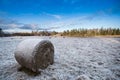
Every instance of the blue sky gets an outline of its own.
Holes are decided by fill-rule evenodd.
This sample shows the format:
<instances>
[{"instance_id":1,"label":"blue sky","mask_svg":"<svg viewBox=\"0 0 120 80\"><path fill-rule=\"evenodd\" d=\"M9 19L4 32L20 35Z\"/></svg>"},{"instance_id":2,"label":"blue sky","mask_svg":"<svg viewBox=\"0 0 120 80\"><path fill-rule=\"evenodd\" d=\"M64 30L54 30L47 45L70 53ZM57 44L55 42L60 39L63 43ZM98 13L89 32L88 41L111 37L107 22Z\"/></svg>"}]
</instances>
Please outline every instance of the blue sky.
<instances>
[{"instance_id":1,"label":"blue sky","mask_svg":"<svg viewBox=\"0 0 120 80\"><path fill-rule=\"evenodd\" d=\"M57 31L61 31L69 29L82 28L98 28L103 27L107 28L108 27L119 28L120 26L120 0L0 0L0 27L5 30L10 31L22 31L41 30L48 30L53 31L53 30Z\"/></svg>"}]
</instances>

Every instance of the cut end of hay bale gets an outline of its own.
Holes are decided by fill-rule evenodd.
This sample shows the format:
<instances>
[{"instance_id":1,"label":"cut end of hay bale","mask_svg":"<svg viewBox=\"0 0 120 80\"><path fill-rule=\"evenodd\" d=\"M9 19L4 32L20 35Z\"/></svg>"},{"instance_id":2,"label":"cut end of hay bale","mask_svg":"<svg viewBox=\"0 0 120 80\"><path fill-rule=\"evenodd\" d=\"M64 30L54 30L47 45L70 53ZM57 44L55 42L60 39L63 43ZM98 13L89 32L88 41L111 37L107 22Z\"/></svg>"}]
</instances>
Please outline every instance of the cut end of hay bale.
<instances>
[{"instance_id":1,"label":"cut end of hay bale","mask_svg":"<svg viewBox=\"0 0 120 80\"><path fill-rule=\"evenodd\" d=\"M15 51L15 58L20 65L24 67L28 68L35 72L36 72L40 69L44 69L48 67L49 65L54 63L54 48L53 44L49 41L48 40L34 39L29 39L22 41L18 46Z\"/></svg>"}]
</instances>

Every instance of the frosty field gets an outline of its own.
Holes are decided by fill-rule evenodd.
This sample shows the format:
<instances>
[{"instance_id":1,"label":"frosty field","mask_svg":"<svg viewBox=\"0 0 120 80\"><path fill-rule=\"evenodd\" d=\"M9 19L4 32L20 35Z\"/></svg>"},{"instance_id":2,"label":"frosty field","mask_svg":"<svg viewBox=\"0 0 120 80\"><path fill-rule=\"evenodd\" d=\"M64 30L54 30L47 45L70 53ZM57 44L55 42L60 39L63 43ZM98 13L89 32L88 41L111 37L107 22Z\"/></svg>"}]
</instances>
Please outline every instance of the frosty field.
<instances>
[{"instance_id":1,"label":"frosty field","mask_svg":"<svg viewBox=\"0 0 120 80\"><path fill-rule=\"evenodd\" d=\"M120 38L104 38L98 37L100 38L95 37L87 38L83 38L57 37L39 37L35 36L37 37L1 37L0 40L0 80L78 80L82 80L78 78L81 78L81 75L86 77L91 80L120 80ZM28 38L34 38L38 39L38 38L50 40L53 44L55 49L54 61L55 60L54 64L49 66L47 69L43 70L42 70L40 74L36 75L30 71L26 69L18 70L18 69L20 66L16 61L14 57L14 52L16 47L19 43L21 41ZM83 80L85 80L85 79L81 79Z\"/></svg>"}]
</instances>

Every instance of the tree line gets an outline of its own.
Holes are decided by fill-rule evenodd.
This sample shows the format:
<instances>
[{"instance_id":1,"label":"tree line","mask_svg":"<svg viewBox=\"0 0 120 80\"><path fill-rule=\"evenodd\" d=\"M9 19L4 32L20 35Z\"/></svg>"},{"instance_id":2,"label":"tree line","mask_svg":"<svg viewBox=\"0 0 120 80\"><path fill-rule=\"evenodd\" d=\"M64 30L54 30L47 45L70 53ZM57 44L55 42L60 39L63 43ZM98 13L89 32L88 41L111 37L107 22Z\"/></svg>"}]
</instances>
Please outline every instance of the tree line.
<instances>
[{"instance_id":1,"label":"tree line","mask_svg":"<svg viewBox=\"0 0 120 80\"><path fill-rule=\"evenodd\" d=\"M25 32L19 32L11 33L7 33L2 30L2 28L0 28L0 37L14 36L52 36L58 34L58 32L54 31L39 31Z\"/></svg>"},{"instance_id":2,"label":"tree line","mask_svg":"<svg viewBox=\"0 0 120 80\"><path fill-rule=\"evenodd\" d=\"M70 36L83 37L97 36L106 35L120 35L120 29L118 28L102 28L98 29L77 29L67 30L62 33L63 36Z\"/></svg>"},{"instance_id":3,"label":"tree line","mask_svg":"<svg viewBox=\"0 0 120 80\"><path fill-rule=\"evenodd\" d=\"M33 31L29 33L25 32L17 33L7 33L3 32L3 31L0 27L0 37L3 36L51 36L55 35L60 34L60 36L66 36L81 37L89 37L94 36L109 35L120 35L120 29L118 28L107 28L93 29L77 29L67 30L62 32L50 31Z\"/></svg>"},{"instance_id":4,"label":"tree line","mask_svg":"<svg viewBox=\"0 0 120 80\"><path fill-rule=\"evenodd\" d=\"M10 35L15 36L50 36L58 34L58 32L54 31L48 32L50 31L33 31L30 33L25 32L23 33L24 32L18 33L13 33Z\"/></svg>"}]
</instances>

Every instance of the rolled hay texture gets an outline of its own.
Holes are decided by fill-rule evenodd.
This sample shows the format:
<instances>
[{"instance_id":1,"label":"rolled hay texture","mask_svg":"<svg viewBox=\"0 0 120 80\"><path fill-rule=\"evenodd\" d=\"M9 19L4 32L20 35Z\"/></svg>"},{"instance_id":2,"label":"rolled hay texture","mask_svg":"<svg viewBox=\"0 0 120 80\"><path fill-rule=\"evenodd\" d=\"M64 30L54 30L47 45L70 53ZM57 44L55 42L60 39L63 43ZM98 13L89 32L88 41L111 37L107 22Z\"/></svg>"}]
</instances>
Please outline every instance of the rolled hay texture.
<instances>
[{"instance_id":1,"label":"rolled hay texture","mask_svg":"<svg viewBox=\"0 0 120 80\"><path fill-rule=\"evenodd\" d=\"M49 65L54 63L54 48L53 44L49 41L48 40L34 39L29 39L22 41L17 47L15 51L15 58L18 63L23 67L24 67L28 68L34 72L38 72L40 68L41 69L44 69L48 67Z\"/></svg>"}]
</instances>

